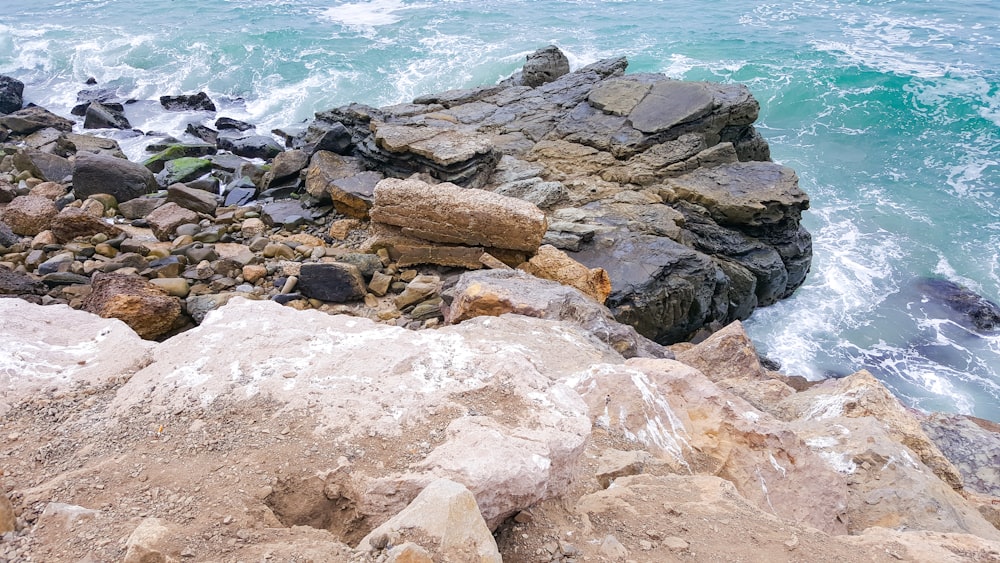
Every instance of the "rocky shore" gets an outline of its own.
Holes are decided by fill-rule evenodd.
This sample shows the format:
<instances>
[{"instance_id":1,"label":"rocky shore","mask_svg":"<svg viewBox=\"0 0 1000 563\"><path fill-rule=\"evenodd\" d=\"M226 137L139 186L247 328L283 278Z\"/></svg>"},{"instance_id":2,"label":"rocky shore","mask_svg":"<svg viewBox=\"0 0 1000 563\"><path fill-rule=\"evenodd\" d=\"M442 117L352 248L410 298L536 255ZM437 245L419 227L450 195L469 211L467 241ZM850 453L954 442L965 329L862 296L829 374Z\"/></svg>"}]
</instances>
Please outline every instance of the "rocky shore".
<instances>
[{"instance_id":1,"label":"rocky shore","mask_svg":"<svg viewBox=\"0 0 1000 563\"><path fill-rule=\"evenodd\" d=\"M557 48L529 55L523 71L498 85L440 93L383 109L354 104L321 113L298 129L261 134L251 125L218 115L213 128L192 123L184 140L155 137L146 162L129 162L107 132L130 129L126 101L98 88L81 91L76 116L104 137L74 132L75 121L23 103L23 88L13 78L0 78L0 298L0 396L0 561L998 561L1000 551L1000 432L989 421L919 413L905 408L866 371L817 384L764 368L738 321L791 293L803 282L811 260L811 239L798 220L809 204L792 170L770 162L767 144L753 128L759 105L743 86L674 81L658 75L625 74L625 59L605 60L573 72ZM163 111L215 112L213 101L202 95L161 97Z\"/></svg>"}]
</instances>

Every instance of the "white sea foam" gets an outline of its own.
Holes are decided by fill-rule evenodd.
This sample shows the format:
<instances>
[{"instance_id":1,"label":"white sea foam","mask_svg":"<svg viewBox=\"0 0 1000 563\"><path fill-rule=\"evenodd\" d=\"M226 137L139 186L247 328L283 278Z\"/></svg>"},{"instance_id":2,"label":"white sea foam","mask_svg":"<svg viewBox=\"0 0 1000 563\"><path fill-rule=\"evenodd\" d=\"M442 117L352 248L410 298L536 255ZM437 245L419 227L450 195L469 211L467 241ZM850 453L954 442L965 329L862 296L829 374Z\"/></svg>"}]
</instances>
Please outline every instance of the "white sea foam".
<instances>
[{"instance_id":1,"label":"white sea foam","mask_svg":"<svg viewBox=\"0 0 1000 563\"><path fill-rule=\"evenodd\" d=\"M395 24L402 19L400 13L409 7L400 0L372 0L365 2L349 2L331 7L322 12L320 17L325 20L354 28L369 29L380 26ZM408 6L412 8L417 6Z\"/></svg>"}]
</instances>

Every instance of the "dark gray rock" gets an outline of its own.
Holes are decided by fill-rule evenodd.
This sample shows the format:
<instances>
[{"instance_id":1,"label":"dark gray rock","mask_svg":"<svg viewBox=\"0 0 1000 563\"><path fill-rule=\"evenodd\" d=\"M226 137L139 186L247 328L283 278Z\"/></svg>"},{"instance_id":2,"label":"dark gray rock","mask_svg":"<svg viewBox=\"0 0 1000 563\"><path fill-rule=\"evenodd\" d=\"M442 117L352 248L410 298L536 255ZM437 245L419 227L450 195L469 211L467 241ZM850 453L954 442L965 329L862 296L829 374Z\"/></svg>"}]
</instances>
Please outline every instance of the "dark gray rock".
<instances>
[{"instance_id":1,"label":"dark gray rock","mask_svg":"<svg viewBox=\"0 0 1000 563\"><path fill-rule=\"evenodd\" d=\"M661 344L669 344L685 340L702 327L720 318L725 318L725 311L717 311L715 295L725 288L726 280L720 268L707 256L668 238L649 235L637 235L624 230L594 235L594 240L579 252L569 255L590 268L604 268L612 281L612 291L605 303L618 321L633 326L642 335Z\"/></svg>"},{"instance_id":2,"label":"dark gray rock","mask_svg":"<svg viewBox=\"0 0 1000 563\"><path fill-rule=\"evenodd\" d=\"M312 212L306 208L298 200L279 200L263 204L261 211L261 219L269 226L293 226L312 221L313 217Z\"/></svg>"},{"instance_id":3,"label":"dark gray rock","mask_svg":"<svg viewBox=\"0 0 1000 563\"><path fill-rule=\"evenodd\" d=\"M225 117L221 117L216 120L214 124L217 130L221 131L226 130L234 130L242 132L255 129L254 125L233 118Z\"/></svg>"},{"instance_id":4,"label":"dark gray rock","mask_svg":"<svg viewBox=\"0 0 1000 563\"><path fill-rule=\"evenodd\" d=\"M146 216L158 207L166 203L166 199L162 197L138 197L124 202L120 202L118 208L123 217L127 219L139 219Z\"/></svg>"},{"instance_id":5,"label":"dark gray rock","mask_svg":"<svg viewBox=\"0 0 1000 563\"><path fill-rule=\"evenodd\" d=\"M215 195L208 192L190 187L182 183L177 183L170 185L167 189L167 196L166 201L175 203L185 208L196 212L210 215L214 215L215 211L218 206L218 201Z\"/></svg>"},{"instance_id":6,"label":"dark gray rock","mask_svg":"<svg viewBox=\"0 0 1000 563\"><path fill-rule=\"evenodd\" d=\"M20 242L20 236L16 235L11 229L12 228L0 219L0 247L9 248Z\"/></svg>"},{"instance_id":7,"label":"dark gray rock","mask_svg":"<svg viewBox=\"0 0 1000 563\"><path fill-rule=\"evenodd\" d=\"M7 76L0 76L0 114L7 114L15 112L23 108L23 94L24 84L20 81L14 78Z\"/></svg>"},{"instance_id":8,"label":"dark gray rock","mask_svg":"<svg viewBox=\"0 0 1000 563\"><path fill-rule=\"evenodd\" d=\"M169 111L216 111L216 106L204 91L191 95L167 96L161 96L159 99L162 106Z\"/></svg>"},{"instance_id":9,"label":"dark gray rock","mask_svg":"<svg viewBox=\"0 0 1000 563\"><path fill-rule=\"evenodd\" d=\"M43 295L46 291L45 286L33 277L0 265L0 295Z\"/></svg>"},{"instance_id":10,"label":"dark gray rock","mask_svg":"<svg viewBox=\"0 0 1000 563\"><path fill-rule=\"evenodd\" d=\"M320 121L315 121L300 135L292 138L291 146L296 149L300 149L309 156L319 151L328 151L343 155L351 153L353 140L351 132L341 123L337 122L331 123Z\"/></svg>"},{"instance_id":11,"label":"dark gray rock","mask_svg":"<svg viewBox=\"0 0 1000 563\"><path fill-rule=\"evenodd\" d=\"M700 83L669 80L664 80L656 83L648 93L629 114L628 118L634 128L646 134L653 134L663 132L685 123L691 122L708 114L713 108L713 96L705 86Z\"/></svg>"},{"instance_id":12,"label":"dark gray rock","mask_svg":"<svg viewBox=\"0 0 1000 563\"><path fill-rule=\"evenodd\" d=\"M937 413L929 416L921 421L922 428L933 442L961 473L964 487L982 495L1000 496L1000 424L968 416Z\"/></svg>"},{"instance_id":13,"label":"dark gray rock","mask_svg":"<svg viewBox=\"0 0 1000 563\"><path fill-rule=\"evenodd\" d=\"M120 158L96 154L79 154L76 158L73 171L73 187L77 198L84 199L98 193L107 193L115 197L119 204L158 190L158 186L152 173L142 165Z\"/></svg>"},{"instance_id":14,"label":"dark gray rock","mask_svg":"<svg viewBox=\"0 0 1000 563\"><path fill-rule=\"evenodd\" d=\"M260 135L254 135L239 137L232 137L224 135L219 135L216 141L218 148L222 150L226 150L236 155L247 158L257 158L268 160L273 158L285 149L272 137Z\"/></svg>"},{"instance_id":15,"label":"dark gray rock","mask_svg":"<svg viewBox=\"0 0 1000 563\"><path fill-rule=\"evenodd\" d=\"M0 118L0 124L15 134L26 135L42 129L50 127L65 132L71 132L74 123L68 119L58 116L39 106L33 106L18 110Z\"/></svg>"},{"instance_id":16,"label":"dark gray rock","mask_svg":"<svg viewBox=\"0 0 1000 563\"><path fill-rule=\"evenodd\" d=\"M203 125L193 124L188 124L185 131L187 133L204 142L213 145L217 145L218 142L219 132Z\"/></svg>"},{"instance_id":17,"label":"dark gray rock","mask_svg":"<svg viewBox=\"0 0 1000 563\"><path fill-rule=\"evenodd\" d=\"M57 155L29 148L19 151L13 157L14 166L19 170L26 170L31 172L32 176L47 181L62 182L73 175L73 164L67 159Z\"/></svg>"},{"instance_id":18,"label":"dark gray rock","mask_svg":"<svg viewBox=\"0 0 1000 563\"><path fill-rule=\"evenodd\" d=\"M294 149L279 153L275 156L270 169L264 176L264 189L279 185L284 181L292 177L296 177L309 164L310 156L302 150Z\"/></svg>"},{"instance_id":19,"label":"dark gray rock","mask_svg":"<svg viewBox=\"0 0 1000 563\"><path fill-rule=\"evenodd\" d=\"M522 70L522 84L533 88L550 82L570 72L569 60L556 46L550 45L527 56L525 64Z\"/></svg>"},{"instance_id":20,"label":"dark gray rock","mask_svg":"<svg viewBox=\"0 0 1000 563\"><path fill-rule=\"evenodd\" d=\"M256 199L257 195L257 189L252 186L248 187L244 186L237 186L228 190L225 196L224 205L227 206L237 206L244 205Z\"/></svg>"},{"instance_id":21,"label":"dark gray rock","mask_svg":"<svg viewBox=\"0 0 1000 563\"><path fill-rule=\"evenodd\" d=\"M981 331L992 331L1000 328L1000 307L995 303L965 287L952 281L940 278L922 278L917 281L917 288L922 294L958 314L957 319L963 324Z\"/></svg>"},{"instance_id":22,"label":"dark gray rock","mask_svg":"<svg viewBox=\"0 0 1000 563\"><path fill-rule=\"evenodd\" d=\"M351 264L358 268L359 271L366 281L370 280L375 272L381 271L383 267L381 260L377 255L365 253L349 253L335 257L337 262Z\"/></svg>"},{"instance_id":23,"label":"dark gray rock","mask_svg":"<svg viewBox=\"0 0 1000 563\"><path fill-rule=\"evenodd\" d=\"M124 114L124 107L119 104L102 103L95 101L89 104L85 112L84 129L100 129L104 128L123 129L131 129L132 127L130 123Z\"/></svg>"},{"instance_id":24,"label":"dark gray rock","mask_svg":"<svg viewBox=\"0 0 1000 563\"><path fill-rule=\"evenodd\" d=\"M303 264L300 270L297 288L304 296L330 302L347 302L363 298L366 292L364 280L360 271L354 264L336 263L315 263Z\"/></svg>"}]
</instances>

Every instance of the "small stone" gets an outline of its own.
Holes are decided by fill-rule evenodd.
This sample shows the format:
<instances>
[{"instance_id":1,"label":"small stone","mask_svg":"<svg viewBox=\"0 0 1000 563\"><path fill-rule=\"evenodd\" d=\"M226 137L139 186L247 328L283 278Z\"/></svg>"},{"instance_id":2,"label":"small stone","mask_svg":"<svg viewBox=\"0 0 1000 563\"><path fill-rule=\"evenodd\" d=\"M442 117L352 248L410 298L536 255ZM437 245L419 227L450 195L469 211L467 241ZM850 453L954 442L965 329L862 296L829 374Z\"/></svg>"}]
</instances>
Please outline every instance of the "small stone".
<instances>
[{"instance_id":1,"label":"small stone","mask_svg":"<svg viewBox=\"0 0 1000 563\"><path fill-rule=\"evenodd\" d=\"M683 540L682 538L671 536L672 537L667 537L662 540L662 544L668 548L673 551L680 551L688 549L689 545L687 541Z\"/></svg>"},{"instance_id":2,"label":"small stone","mask_svg":"<svg viewBox=\"0 0 1000 563\"><path fill-rule=\"evenodd\" d=\"M267 267L260 265L247 265L242 268L242 273L244 280L248 283L253 284L263 278L267 275Z\"/></svg>"},{"instance_id":3,"label":"small stone","mask_svg":"<svg viewBox=\"0 0 1000 563\"><path fill-rule=\"evenodd\" d=\"M269 243L264 248L262 252L266 258L275 258L287 260L293 260L295 257L295 253L292 248L282 243Z\"/></svg>"},{"instance_id":4,"label":"small stone","mask_svg":"<svg viewBox=\"0 0 1000 563\"><path fill-rule=\"evenodd\" d=\"M372 277L371 281L368 286L368 290L375 295L379 297L383 296L387 293L392 282L392 276L386 274L381 272L375 272Z\"/></svg>"},{"instance_id":5,"label":"small stone","mask_svg":"<svg viewBox=\"0 0 1000 563\"><path fill-rule=\"evenodd\" d=\"M329 236L337 240L346 240L352 230L360 228L362 224L358 219L340 219L332 222L328 232Z\"/></svg>"},{"instance_id":6,"label":"small stone","mask_svg":"<svg viewBox=\"0 0 1000 563\"><path fill-rule=\"evenodd\" d=\"M241 233L245 239L251 239L255 237L263 235L267 228L265 223L260 218L249 218L244 220L241 226Z\"/></svg>"}]
</instances>

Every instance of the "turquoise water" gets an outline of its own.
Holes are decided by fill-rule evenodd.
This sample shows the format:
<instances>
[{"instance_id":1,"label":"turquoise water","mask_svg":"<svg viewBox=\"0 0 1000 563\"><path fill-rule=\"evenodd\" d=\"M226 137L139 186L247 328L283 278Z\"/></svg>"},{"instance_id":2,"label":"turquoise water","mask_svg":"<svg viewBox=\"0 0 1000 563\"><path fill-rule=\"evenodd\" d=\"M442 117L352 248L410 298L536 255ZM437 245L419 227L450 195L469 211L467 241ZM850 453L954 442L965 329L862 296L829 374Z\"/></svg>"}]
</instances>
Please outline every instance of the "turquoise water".
<instances>
[{"instance_id":1,"label":"turquoise water","mask_svg":"<svg viewBox=\"0 0 1000 563\"><path fill-rule=\"evenodd\" d=\"M525 54L552 42L565 50L574 68L610 56L627 55L631 72L661 72L676 78L747 83L761 103L760 131L770 142L774 159L796 169L814 205L804 220L814 236L815 260L808 281L791 299L757 313L746 325L762 350L790 372L814 378L868 368L909 404L925 409L965 412L1000 421L1000 337L969 332L921 295L912 285L920 276L937 275L961 283L996 301L1000 296L1000 203L994 193L1000 186L1000 4L993 0L722 2L694 1L448 1L115 0L7 1L0 13L0 71L25 81L27 99L66 115L88 76L128 98L155 100L159 95L206 90L227 115L256 123L264 130L303 121L317 111L354 101L377 105L406 101L423 93L495 82L520 67ZM130 105L132 124L144 130L180 132L191 116L144 111L153 103ZM123 140L137 158L138 144Z\"/></svg>"}]
</instances>

